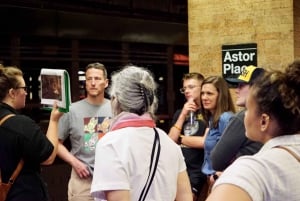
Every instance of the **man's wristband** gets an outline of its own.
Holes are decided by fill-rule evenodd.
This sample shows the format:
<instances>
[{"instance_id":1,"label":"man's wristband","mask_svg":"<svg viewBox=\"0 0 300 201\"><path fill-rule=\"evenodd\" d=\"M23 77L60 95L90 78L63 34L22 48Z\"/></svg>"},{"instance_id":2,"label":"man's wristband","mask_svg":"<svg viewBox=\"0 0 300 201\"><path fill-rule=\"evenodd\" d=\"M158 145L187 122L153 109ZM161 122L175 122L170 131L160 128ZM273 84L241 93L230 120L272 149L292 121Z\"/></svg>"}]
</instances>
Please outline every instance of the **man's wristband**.
<instances>
[{"instance_id":1,"label":"man's wristband","mask_svg":"<svg viewBox=\"0 0 300 201\"><path fill-rule=\"evenodd\" d=\"M173 127L180 131L182 130L181 127L180 127L175 124L174 123Z\"/></svg>"}]
</instances>

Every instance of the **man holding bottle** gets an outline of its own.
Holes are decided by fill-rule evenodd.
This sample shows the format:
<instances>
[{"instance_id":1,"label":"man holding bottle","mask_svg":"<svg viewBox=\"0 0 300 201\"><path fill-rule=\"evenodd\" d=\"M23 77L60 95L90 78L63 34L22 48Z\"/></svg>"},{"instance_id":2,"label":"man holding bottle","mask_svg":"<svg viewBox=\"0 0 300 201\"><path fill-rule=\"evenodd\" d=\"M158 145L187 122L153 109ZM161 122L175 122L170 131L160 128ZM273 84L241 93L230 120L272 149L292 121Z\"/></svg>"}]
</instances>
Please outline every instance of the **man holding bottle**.
<instances>
[{"instance_id":1,"label":"man holding bottle","mask_svg":"<svg viewBox=\"0 0 300 201\"><path fill-rule=\"evenodd\" d=\"M185 160L194 198L194 201L196 201L202 188L206 182L206 177L201 171L204 156L203 147L204 140L204 136L206 132L206 126L203 120L201 112L200 103L200 99L201 85L204 78L203 74L197 73L188 73L183 76L182 80L183 86L180 90L181 93L184 94L187 101L184 105L183 108L176 111L173 117L172 123L172 127L170 128L169 135L176 143L180 144Z\"/></svg>"}]
</instances>

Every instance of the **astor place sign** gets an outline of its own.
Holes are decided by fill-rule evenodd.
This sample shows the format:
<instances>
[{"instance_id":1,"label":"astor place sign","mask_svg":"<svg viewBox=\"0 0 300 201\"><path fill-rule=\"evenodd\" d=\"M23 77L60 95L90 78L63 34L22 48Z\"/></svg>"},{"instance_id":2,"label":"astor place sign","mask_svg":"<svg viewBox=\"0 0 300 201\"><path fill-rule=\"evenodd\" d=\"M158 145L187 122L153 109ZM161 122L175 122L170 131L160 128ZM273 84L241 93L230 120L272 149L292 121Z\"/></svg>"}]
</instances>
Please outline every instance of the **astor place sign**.
<instances>
[{"instance_id":1,"label":"astor place sign","mask_svg":"<svg viewBox=\"0 0 300 201\"><path fill-rule=\"evenodd\" d=\"M237 78L242 72L246 66L251 65L257 66L257 44L251 43L252 44L247 44L227 45L223 45L222 48L222 73L224 78L229 81L233 78Z\"/></svg>"}]
</instances>

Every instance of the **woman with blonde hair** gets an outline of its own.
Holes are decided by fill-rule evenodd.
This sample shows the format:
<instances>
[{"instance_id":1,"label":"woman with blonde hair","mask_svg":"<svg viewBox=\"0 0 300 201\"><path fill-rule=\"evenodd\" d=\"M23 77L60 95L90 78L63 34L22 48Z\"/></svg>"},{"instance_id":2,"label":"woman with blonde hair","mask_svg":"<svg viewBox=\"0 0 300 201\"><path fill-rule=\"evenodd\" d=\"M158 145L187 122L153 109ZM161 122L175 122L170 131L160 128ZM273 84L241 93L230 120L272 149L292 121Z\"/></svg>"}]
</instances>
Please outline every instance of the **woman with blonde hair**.
<instances>
[{"instance_id":1,"label":"woman with blonde hair","mask_svg":"<svg viewBox=\"0 0 300 201\"><path fill-rule=\"evenodd\" d=\"M25 163L24 164L19 174L8 193L6 201L30 201L34 200L45 201L49 200L46 187L40 173L40 165L49 165L53 163L57 154L58 142L58 121L62 114L58 109L56 104L55 104L50 116L49 124L46 135L42 131L40 127L33 120L26 116L19 114L17 111L25 107L25 103L27 92L27 87L24 80L22 71L16 67L2 67L0 69L0 97L1 101L0 106L0 119L4 118L8 115L13 115L0 126L0 167L2 182L7 183L9 182L10 177L21 160Z\"/></svg>"}]
</instances>

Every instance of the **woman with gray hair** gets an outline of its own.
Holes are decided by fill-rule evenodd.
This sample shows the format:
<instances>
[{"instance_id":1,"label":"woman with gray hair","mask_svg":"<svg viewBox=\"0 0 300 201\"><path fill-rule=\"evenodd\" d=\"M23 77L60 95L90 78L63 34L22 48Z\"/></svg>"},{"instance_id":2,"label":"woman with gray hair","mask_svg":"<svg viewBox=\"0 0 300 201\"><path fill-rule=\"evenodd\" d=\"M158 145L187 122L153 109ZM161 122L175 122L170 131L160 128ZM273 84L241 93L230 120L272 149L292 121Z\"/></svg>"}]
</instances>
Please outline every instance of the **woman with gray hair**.
<instances>
[{"instance_id":1,"label":"woman with gray hair","mask_svg":"<svg viewBox=\"0 0 300 201\"><path fill-rule=\"evenodd\" d=\"M154 114L157 108L157 103L156 90L157 86L151 73L144 68L133 66L127 66L112 75L112 84L110 90L112 108L114 117L110 126L110 130L98 143L96 149L95 169L91 191L96 200L121 201L140 201L144 200L167 201L192 201L192 195L189 180L187 174L183 156L179 146L171 140L164 131L156 127L154 119Z\"/></svg>"}]
</instances>

